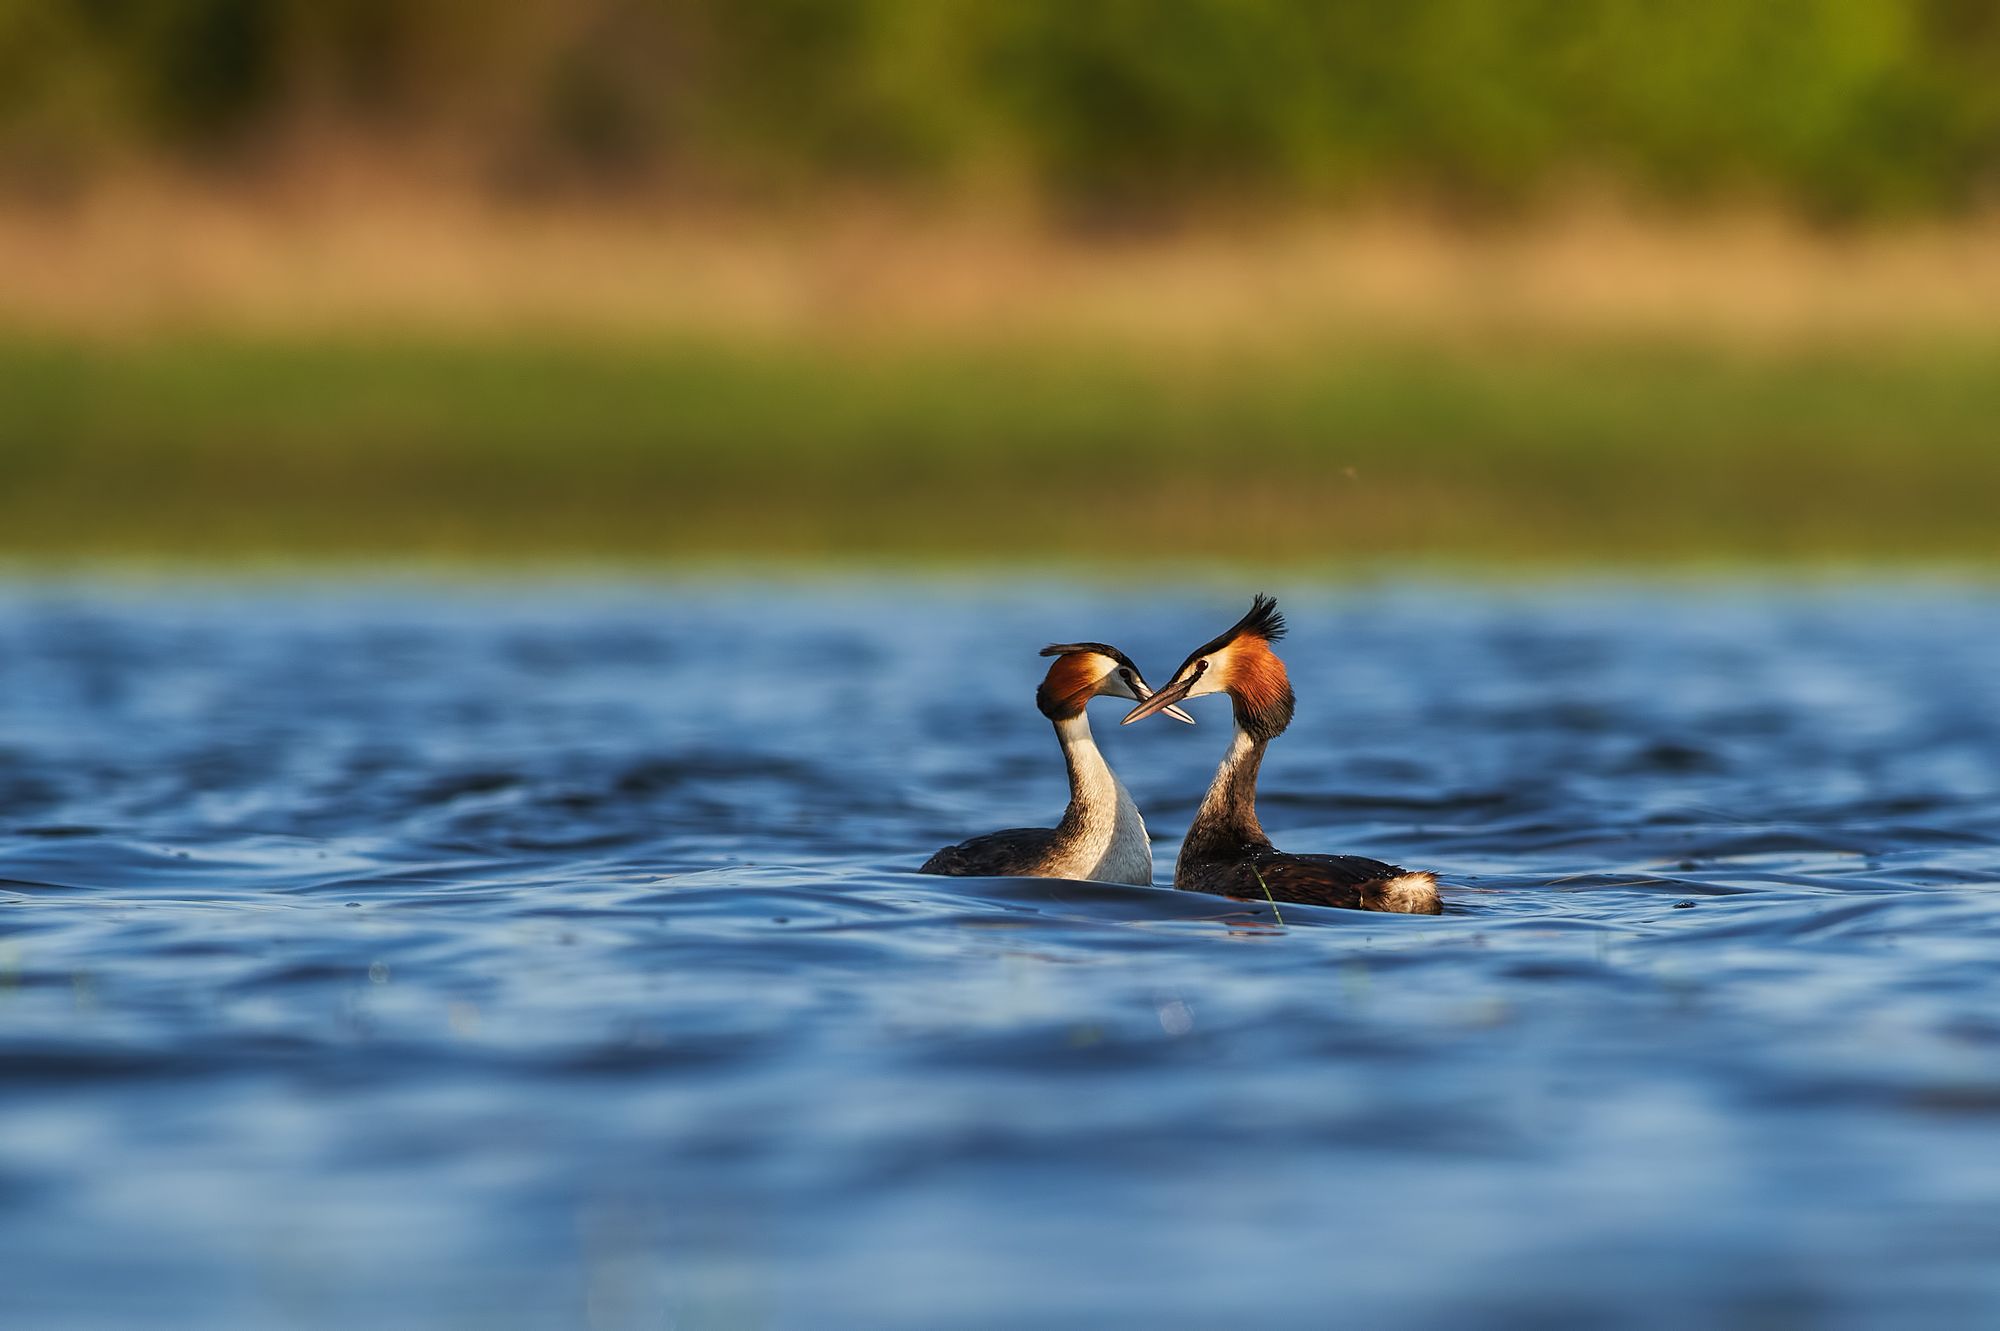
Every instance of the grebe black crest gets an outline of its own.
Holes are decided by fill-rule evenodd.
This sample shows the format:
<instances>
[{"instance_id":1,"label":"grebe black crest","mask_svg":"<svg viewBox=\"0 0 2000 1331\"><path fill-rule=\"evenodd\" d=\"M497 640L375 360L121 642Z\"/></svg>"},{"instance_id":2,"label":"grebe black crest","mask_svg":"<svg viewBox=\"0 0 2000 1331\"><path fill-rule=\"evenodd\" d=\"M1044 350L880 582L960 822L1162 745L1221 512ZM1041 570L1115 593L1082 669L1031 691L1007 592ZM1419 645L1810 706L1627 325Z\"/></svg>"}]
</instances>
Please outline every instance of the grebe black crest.
<instances>
[{"instance_id":1,"label":"grebe black crest","mask_svg":"<svg viewBox=\"0 0 2000 1331\"><path fill-rule=\"evenodd\" d=\"M1143 702L1155 696L1129 657L1105 643L1081 642L1049 645L1040 654L1055 657L1036 695L1037 707L1055 728L1068 770L1071 798L1061 822L1054 828L1019 828L990 833L937 851L919 872L956 876L1026 876L1072 878L1147 885L1153 880L1150 840L1135 805L1096 747L1085 710L1090 698L1108 696ZM1170 704L1160 710L1192 725L1194 719Z\"/></svg>"},{"instance_id":2,"label":"grebe black crest","mask_svg":"<svg viewBox=\"0 0 2000 1331\"><path fill-rule=\"evenodd\" d=\"M1285 635L1286 624L1274 598L1258 594L1249 612L1228 630L1189 655L1162 689L1133 709L1123 720L1126 725L1189 698L1220 692L1231 698L1235 723L1233 740L1182 845L1175 872L1175 888L1242 898L1403 913L1436 914L1442 910L1434 875L1356 856L1287 854L1276 850L1260 826L1255 811L1256 781L1266 747L1290 725L1296 704L1286 668L1270 647Z\"/></svg>"}]
</instances>

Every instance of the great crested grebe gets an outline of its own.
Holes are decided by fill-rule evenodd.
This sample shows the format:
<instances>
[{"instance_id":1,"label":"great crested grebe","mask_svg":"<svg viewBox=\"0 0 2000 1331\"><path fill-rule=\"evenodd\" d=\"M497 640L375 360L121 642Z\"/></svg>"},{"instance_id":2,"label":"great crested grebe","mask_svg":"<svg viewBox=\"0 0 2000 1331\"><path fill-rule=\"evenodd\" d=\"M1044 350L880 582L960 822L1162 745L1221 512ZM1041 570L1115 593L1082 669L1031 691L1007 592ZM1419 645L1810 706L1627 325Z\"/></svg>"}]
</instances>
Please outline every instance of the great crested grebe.
<instances>
[{"instance_id":1,"label":"great crested grebe","mask_svg":"<svg viewBox=\"0 0 2000 1331\"><path fill-rule=\"evenodd\" d=\"M1266 746L1289 726L1295 708L1286 668L1269 646L1284 635L1285 625L1274 598L1259 594L1249 612L1236 625L1189 656L1163 688L1124 717L1125 725L1189 698L1223 691L1231 697L1235 721L1234 738L1183 842L1175 870L1174 887L1246 899L1280 901L1399 913L1438 914L1442 909L1434 875L1356 856L1282 853L1275 849L1261 828L1255 810L1256 781Z\"/></svg>"},{"instance_id":2,"label":"great crested grebe","mask_svg":"<svg viewBox=\"0 0 2000 1331\"><path fill-rule=\"evenodd\" d=\"M1130 658L1105 643L1050 644L1040 655L1056 657L1038 691L1036 705L1054 726L1066 760L1071 790L1070 802L1058 827L1009 829L979 836L936 852L919 872L955 876L1031 876L1094 880L1151 886L1152 858L1149 837L1135 805L1095 745L1084 707L1092 697L1110 696L1143 702L1154 696ZM1176 706L1159 709L1191 725L1194 719Z\"/></svg>"}]
</instances>

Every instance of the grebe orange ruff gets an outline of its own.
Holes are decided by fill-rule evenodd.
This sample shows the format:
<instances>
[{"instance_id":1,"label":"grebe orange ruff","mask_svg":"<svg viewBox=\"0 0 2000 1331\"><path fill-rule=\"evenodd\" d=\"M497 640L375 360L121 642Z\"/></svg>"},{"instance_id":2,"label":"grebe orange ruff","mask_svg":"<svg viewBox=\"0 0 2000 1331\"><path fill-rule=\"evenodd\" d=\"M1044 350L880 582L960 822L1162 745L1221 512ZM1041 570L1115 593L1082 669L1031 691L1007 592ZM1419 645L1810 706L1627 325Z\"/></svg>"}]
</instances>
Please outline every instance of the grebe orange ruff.
<instances>
[{"instance_id":1,"label":"grebe orange ruff","mask_svg":"<svg viewBox=\"0 0 2000 1331\"><path fill-rule=\"evenodd\" d=\"M1233 627L1189 656L1164 687L1122 719L1126 725L1188 698L1224 691L1232 698L1235 736L1183 843L1175 870L1174 887L1254 901L1266 900L1399 913L1437 914L1442 912L1435 876L1359 856L1279 853L1262 830L1255 812L1256 781L1266 746L1289 726L1295 708L1286 668L1269 646L1284 635L1285 624L1273 598L1258 594L1249 613Z\"/></svg>"},{"instance_id":2,"label":"grebe orange ruff","mask_svg":"<svg viewBox=\"0 0 2000 1331\"><path fill-rule=\"evenodd\" d=\"M1130 658L1104 643L1051 644L1040 654L1056 657L1036 695L1037 706L1054 725L1068 769L1072 798L1058 827L1009 829L980 836L938 851L918 871L953 876L1030 876L1093 880L1151 886L1152 856L1149 837L1134 803L1096 747L1085 711L1088 700L1101 695L1143 702L1154 696ZM1160 709L1191 725L1194 719L1175 706Z\"/></svg>"}]
</instances>

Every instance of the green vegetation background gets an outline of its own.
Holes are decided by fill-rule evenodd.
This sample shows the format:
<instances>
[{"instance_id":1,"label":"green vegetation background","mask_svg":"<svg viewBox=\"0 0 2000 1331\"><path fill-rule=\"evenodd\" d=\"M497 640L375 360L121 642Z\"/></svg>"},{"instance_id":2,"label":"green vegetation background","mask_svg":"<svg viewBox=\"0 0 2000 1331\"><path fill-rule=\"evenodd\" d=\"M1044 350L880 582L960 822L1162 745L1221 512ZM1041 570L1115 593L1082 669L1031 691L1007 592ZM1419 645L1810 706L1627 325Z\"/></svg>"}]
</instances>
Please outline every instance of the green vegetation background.
<instances>
[{"instance_id":1,"label":"green vegetation background","mask_svg":"<svg viewBox=\"0 0 2000 1331\"><path fill-rule=\"evenodd\" d=\"M1990 203L2000 171L2000 8L1985 0L969 0L89 0L0 0L0 163L55 184L142 152L225 159L329 134L388 142L458 144L501 186L657 180L683 190L778 196L840 184L955 189L995 179L1015 182L1060 209L1086 214L1412 193L1462 205L1511 207L1587 172L1644 195L1685 202L1751 190L1816 213L1904 215Z\"/></svg>"},{"instance_id":2,"label":"green vegetation background","mask_svg":"<svg viewBox=\"0 0 2000 1331\"><path fill-rule=\"evenodd\" d=\"M0 395L12 412L0 520L6 546L43 555L477 558L998 559L1110 569L1217 561L1332 569L1433 562L1446 566L1911 560L1987 565L1995 556L2000 381L1991 347L1893 357L1825 351L1758 360L1672 347L1515 346L1503 354L1386 346L1190 365L998 348L877 357L822 350L747 353L692 346L281 344L211 340L128 346L9 345L0 350Z\"/></svg>"},{"instance_id":3,"label":"green vegetation background","mask_svg":"<svg viewBox=\"0 0 2000 1331\"><path fill-rule=\"evenodd\" d=\"M1351 338L1240 354L972 339L859 346L644 334L568 337L533 327L414 337L383 329L260 337L252 328L101 337L0 318L0 557L503 556L1403 562L1909 559L1992 563L2000 464L2000 359L1985 336L1793 342L1752 355L1718 341ZM1818 225L1978 224L2000 186L2000 7L1989 0L298 0L0 0L0 202L38 208L158 168L251 182L359 151L445 164L485 199L636 198L724 218L746 209L802 217L845 197L1016 207L1069 234L1385 205L1515 218L1583 186L1672 210L1772 208Z\"/></svg>"}]
</instances>

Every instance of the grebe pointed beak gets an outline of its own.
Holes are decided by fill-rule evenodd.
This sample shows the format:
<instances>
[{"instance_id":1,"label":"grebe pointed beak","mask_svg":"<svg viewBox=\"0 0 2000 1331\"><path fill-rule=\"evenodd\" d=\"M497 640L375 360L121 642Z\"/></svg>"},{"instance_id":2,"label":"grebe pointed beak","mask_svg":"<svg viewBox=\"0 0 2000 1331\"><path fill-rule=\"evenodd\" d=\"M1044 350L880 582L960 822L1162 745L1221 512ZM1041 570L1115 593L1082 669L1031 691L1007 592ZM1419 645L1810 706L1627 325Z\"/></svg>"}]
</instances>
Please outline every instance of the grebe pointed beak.
<instances>
[{"instance_id":1,"label":"grebe pointed beak","mask_svg":"<svg viewBox=\"0 0 2000 1331\"><path fill-rule=\"evenodd\" d=\"M1174 705L1186 696L1194 682L1194 677L1190 676L1154 694L1136 707L1121 720L1121 725L1128 724L1163 711L1192 725L1195 719Z\"/></svg>"}]
</instances>

